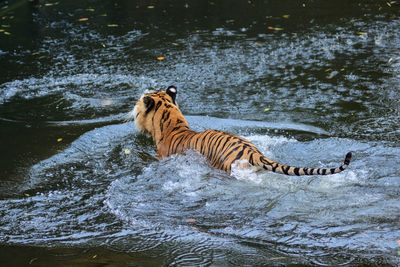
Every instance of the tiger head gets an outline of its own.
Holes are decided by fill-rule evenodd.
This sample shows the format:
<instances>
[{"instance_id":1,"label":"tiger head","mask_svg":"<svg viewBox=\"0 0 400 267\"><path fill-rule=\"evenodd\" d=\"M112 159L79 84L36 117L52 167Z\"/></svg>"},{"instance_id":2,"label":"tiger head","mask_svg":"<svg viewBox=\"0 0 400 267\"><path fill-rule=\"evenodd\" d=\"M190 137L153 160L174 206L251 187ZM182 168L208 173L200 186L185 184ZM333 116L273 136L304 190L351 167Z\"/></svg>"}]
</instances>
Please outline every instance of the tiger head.
<instances>
[{"instance_id":1,"label":"tiger head","mask_svg":"<svg viewBox=\"0 0 400 267\"><path fill-rule=\"evenodd\" d=\"M186 124L186 122L175 100L176 98L177 90L175 86L169 86L166 91L160 91L152 93L147 93L141 96L141 97L136 103L133 110L129 113L129 119L134 119L136 128L140 131L144 133L152 136L154 140L156 140L161 137L166 130L167 126L174 126L169 124L167 120L174 121L178 119L183 120Z\"/></svg>"}]
</instances>

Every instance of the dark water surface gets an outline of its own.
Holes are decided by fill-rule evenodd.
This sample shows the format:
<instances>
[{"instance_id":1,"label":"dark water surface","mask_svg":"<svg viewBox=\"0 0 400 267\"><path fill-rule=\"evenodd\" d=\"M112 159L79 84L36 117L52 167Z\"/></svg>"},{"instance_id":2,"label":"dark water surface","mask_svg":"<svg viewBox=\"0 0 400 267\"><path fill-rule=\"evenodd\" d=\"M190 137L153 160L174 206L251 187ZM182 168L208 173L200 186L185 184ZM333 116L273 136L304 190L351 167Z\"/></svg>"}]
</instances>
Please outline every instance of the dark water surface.
<instances>
[{"instance_id":1,"label":"dark water surface","mask_svg":"<svg viewBox=\"0 0 400 267\"><path fill-rule=\"evenodd\" d=\"M207 266L316 265L331 266L346 265L400 265L400 259L400 7L398 1L201 1L162 1L94 0L24 1L0 1L0 265L81 266L149 265ZM286 164L314 167L337 167L347 151L354 151L354 158L348 170L334 176L288 177L277 174L235 170L233 178L210 168L202 157L192 151L156 162L153 142L136 132L133 123L121 122L144 91L165 88L172 83L178 87L178 101L191 126L197 130L212 128L240 134L253 142L269 157Z\"/></svg>"}]
</instances>

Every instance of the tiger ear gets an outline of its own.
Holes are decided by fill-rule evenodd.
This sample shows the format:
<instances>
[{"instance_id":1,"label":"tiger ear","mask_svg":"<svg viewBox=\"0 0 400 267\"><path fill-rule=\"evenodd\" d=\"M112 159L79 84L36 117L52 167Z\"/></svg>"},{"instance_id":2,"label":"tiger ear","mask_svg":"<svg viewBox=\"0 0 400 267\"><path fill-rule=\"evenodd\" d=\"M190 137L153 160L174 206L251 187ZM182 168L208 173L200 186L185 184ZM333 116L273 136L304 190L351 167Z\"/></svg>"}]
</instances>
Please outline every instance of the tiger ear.
<instances>
[{"instance_id":1,"label":"tiger ear","mask_svg":"<svg viewBox=\"0 0 400 267\"><path fill-rule=\"evenodd\" d=\"M143 99L143 103L144 103L146 108L146 112L145 112L146 114L151 111L151 110L154 106L155 102L154 99L148 96L145 96Z\"/></svg>"},{"instance_id":2,"label":"tiger ear","mask_svg":"<svg viewBox=\"0 0 400 267\"><path fill-rule=\"evenodd\" d=\"M177 88L174 86L169 86L166 91L166 92L172 99L174 104L176 104L175 101L177 92Z\"/></svg>"}]
</instances>

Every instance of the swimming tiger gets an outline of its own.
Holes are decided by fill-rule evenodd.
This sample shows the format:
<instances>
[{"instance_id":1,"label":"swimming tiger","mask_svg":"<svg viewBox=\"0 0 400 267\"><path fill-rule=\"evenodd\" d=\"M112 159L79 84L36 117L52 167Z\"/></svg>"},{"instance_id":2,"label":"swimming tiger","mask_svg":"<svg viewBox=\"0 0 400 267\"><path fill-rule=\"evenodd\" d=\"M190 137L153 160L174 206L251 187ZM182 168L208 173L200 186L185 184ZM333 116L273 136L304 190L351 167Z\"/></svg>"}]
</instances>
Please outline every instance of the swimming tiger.
<instances>
[{"instance_id":1,"label":"swimming tiger","mask_svg":"<svg viewBox=\"0 0 400 267\"><path fill-rule=\"evenodd\" d=\"M157 158L161 159L176 153L182 153L186 150L195 150L201 153L208 161L212 167L230 173L232 164L239 162L246 162L246 167L253 167L282 174L298 176L303 175L326 175L338 173L347 168L350 162L352 156L351 152L347 153L344 162L340 167L328 169L320 168L302 168L284 165L266 158L258 148L246 139L230 133L216 130L207 130L200 132L196 132L190 129L186 120L179 108L176 102L177 88L174 86L169 86L166 91L161 91L145 94L138 100L133 109L128 116L130 120L134 119L136 128L140 131L152 136L157 148Z\"/></svg>"}]
</instances>

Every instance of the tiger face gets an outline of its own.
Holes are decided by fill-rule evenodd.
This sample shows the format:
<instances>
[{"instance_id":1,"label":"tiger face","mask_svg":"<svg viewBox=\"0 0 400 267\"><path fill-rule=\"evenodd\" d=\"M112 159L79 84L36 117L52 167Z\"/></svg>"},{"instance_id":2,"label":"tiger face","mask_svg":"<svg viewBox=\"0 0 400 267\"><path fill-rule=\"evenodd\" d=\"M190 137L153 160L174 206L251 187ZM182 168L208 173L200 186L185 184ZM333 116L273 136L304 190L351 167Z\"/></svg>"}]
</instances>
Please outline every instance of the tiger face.
<instances>
[{"instance_id":1,"label":"tiger face","mask_svg":"<svg viewBox=\"0 0 400 267\"><path fill-rule=\"evenodd\" d=\"M167 90L144 94L136 103L132 112L128 115L130 119L134 119L136 128L140 131L155 138L156 135L160 134L159 131L163 129L157 129L159 125L155 125L155 121L159 121L162 117L164 113L159 111L162 111L168 109L170 114L174 112L181 113L175 100L177 91L175 86L169 86Z\"/></svg>"}]
</instances>

